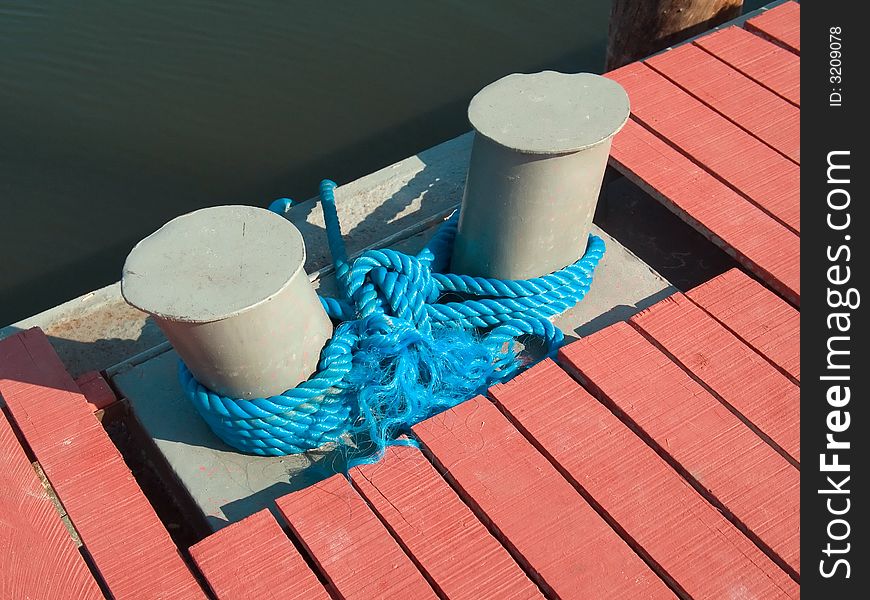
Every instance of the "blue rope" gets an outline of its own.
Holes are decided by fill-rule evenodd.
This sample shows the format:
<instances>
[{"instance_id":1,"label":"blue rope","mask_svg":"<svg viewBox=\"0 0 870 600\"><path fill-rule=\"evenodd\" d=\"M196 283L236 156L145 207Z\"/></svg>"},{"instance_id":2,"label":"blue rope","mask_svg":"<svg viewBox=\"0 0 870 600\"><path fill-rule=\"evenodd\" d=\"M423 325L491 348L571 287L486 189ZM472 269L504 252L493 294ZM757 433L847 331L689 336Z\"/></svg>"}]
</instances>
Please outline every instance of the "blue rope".
<instances>
[{"instance_id":1,"label":"blue rope","mask_svg":"<svg viewBox=\"0 0 870 600\"><path fill-rule=\"evenodd\" d=\"M325 179L319 188L327 235L341 298L319 297L328 315L339 324L323 351L315 375L280 395L250 400L222 397L198 383L182 361L178 371L182 386L207 424L224 442L246 453L271 456L299 453L350 437L357 448L348 465L377 461L386 445L414 443L395 439L414 424L463 401L498 382L509 379L524 366L514 351L515 340L525 335L540 338L551 356L563 342L563 333L548 320L579 302L588 292L595 268L606 250L601 239L591 234L585 255L574 264L543 277L511 281L446 273L458 221L458 210L440 228L422 251L414 257L391 249L367 251L349 263L335 204L335 183ZM279 199L269 208L282 215L293 202L288 199ZM466 299L460 301L438 302L446 293Z\"/></svg>"}]
</instances>

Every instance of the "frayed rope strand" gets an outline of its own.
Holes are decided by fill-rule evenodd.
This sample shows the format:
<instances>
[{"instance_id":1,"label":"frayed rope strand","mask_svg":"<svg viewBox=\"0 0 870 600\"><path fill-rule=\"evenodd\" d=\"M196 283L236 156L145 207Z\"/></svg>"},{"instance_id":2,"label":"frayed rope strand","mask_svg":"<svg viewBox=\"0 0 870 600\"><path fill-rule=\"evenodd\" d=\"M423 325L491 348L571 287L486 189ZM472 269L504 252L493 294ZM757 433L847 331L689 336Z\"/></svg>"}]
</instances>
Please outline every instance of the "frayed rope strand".
<instances>
[{"instance_id":1,"label":"frayed rope strand","mask_svg":"<svg viewBox=\"0 0 870 600\"><path fill-rule=\"evenodd\" d=\"M542 339L548 356L553 355L563 341L563 333L547 319L582 301L590 286L594 271L604 252L603 240L591 235L585 255L574 264L546 276L527 280L508 281L435 272L447 267L457 228L458 212L451 216L416 257L388 249L369 251L349 262L343 240L335 203L335 183L325 179L319 190L341 298L320 297L326 313L340 323L322 353L316 374L283 394L263 399L246 400L221 397L198 383L182 362L179 367L181 384L206 422L224 442L244 452L272 456L304 452L336 441L345 457L346 468L379 460L388 445L415 443L402 437L413 425L482 392L494 384L510 378L526 365L516 354L517 341L524 336ZM282 215L293 201L281 198L269 208ZM447 293L464 301L438 302Z\"/></svg>"},{"instance_id":2,"label":"frayed rope strand","mask_svg":"<svg viewBox=\"0 0 870 600\"><path fill-rule=\"evenodd\" d=\"M410 426L457 404L482 391L501 378L496 365L512 366L517 359L513 352L498 353L507 356L495 356L492 347L480 341L473 331L452 327L435 329L430 337L422 335L407 323L399 323L378 315L355 321L363 331L360 344L354 356L353 366L345 380L349 402L355 401L360 414L351 430L357 440L366 440L368 444L347 458L348 467L379 460L385 447L407 432ZM390 331L381 333L385 324Z\"/></svg>"}]
</instances>

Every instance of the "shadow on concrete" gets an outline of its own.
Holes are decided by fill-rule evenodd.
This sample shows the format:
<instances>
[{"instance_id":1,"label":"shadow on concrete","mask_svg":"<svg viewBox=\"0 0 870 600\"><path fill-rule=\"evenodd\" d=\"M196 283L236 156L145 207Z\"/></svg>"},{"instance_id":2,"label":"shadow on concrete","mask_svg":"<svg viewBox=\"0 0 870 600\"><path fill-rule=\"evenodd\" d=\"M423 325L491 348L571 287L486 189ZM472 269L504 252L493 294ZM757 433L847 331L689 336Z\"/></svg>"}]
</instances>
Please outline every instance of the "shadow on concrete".
<instances>
[{"instance_id":1,"label":"shadow on concrete","mask_svg":"<svg viewBox=\"0 0 870 600\"><path fill-rule=\"evenodd\" d=\"M425 163L425 153L417 156L424 160L424 168L413 176L405 185L367 215L364 220L346 234L348 238L361 237L365 239L370 237L370 232L381 227L383 223L392 221L391 226L398 231L411 226L423 215L427 216L437 211L430 208L432 198L455 194L456 184L450 182L428 163ZM421 197L421 206L418 212L410 213L398 218L399 214L410 206L417 197ZM454 197L455 203L460 201L462 197Z\"/></svg>"},{"instance_id":2,"label":"shadow on concrete","mask_svg":"<svg viewBox=\"0 0 870 600\"><path fill-rule=\"evenodd\" d=\"M356 196L351 200L342 198L343 189L337 191L337 202L342 223L342 236L351 255L384 239L408 229L459 203L464 188L466 160L470 149L471 136L464 136L447 142L442 146L419 153L415 157L421 164L418 171L393 192L388 194L386 188L396 186L389 173L372 181L370 189L354 190ZM311 273L332 263L325 230L320 223L320 216L312 217L312 212L320 210L317 198L296 204L285 216L299 229L306 241L306 270ZM395 172L398 177L407 176L407 171L400 169Z\"/></svg>"},{"instance_id":3,"label":"shadow on concrete","mask_svg":"<svg viewBox=\"0 0 870 600\"><path fill-rule=\"evenodd\" d=\"M207 520L213 529L218 529L249 516L254 513L266 508L271 511L279 523L283 523L284 519L276 507L275 500L288 494L310 486L342 472L345 461L338 451L332 450L327 452L316 450L305 454L312 462L304 469L294 472L288 472L287 480L275 483L246 497L222 505L221 509L227 520L211 515L207 516Z\"/></svg>"},{"instance_id":4,"label":"shadow on concrete","mask_svg":"<svg viewBox=\"0 0 870 600\"><path fill-rule=\"evenodd\" d=\"M616 306L596 317L574 330L575 335L565 332L565 344L569 343L605 328L618 322L626 321L635 315L662 300L674 294L673 288L667 288L650 295L638 302L634 306L622 304Z\"/></svg>"},{"instance_id":5,"label":"shadow on concrete","mask_svg":"<svg viewBox=\"0 0 870 600\"><path fill-rule=\"evenodd\" d=\"M80 341L59 335L67 331L74 335L75 328L82 322L78 319L67 321L44 332L50 343L72 377L76 378L87 371L102 371L124 360L148 350L164 342L165 337L150 317L145 320L135 338L101 338L90 341ZM23 329L17 326L10 326L2 329L2 339L19 334ZM92 317L98 319L107 316L100 314Z\"/></svg>"},{"instance_id":6,"label":"shadow on concrete","mask_svg":"<svg viewBox=\"0 0 870 600\"><path fill-rule=\"evenodd\" d=\"M735 260L634 184L609 168L607 183L601 194L594 221L638 257L681 291L685 292L735 267L739 267Z\"/></svg>"}]
</instances>

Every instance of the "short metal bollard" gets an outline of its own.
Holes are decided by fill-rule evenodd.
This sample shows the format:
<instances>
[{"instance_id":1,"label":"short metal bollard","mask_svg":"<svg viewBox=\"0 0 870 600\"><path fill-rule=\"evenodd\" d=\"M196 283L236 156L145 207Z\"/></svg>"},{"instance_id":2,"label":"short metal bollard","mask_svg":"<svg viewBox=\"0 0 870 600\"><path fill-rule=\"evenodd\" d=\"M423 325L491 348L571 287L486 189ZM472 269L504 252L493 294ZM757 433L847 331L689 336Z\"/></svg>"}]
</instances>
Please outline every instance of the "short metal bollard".
<instances>
[{"instance_id":1,"label":"short metal bollard","mask_svg":"<svg viewBox=\"0 0 870 600\"><path fill-rule=\"evenodd\" d=\"M221 206L199 210L174 219L135 246L125 262L121 284L122 294L128 303L152 315L179 355L199 382L222 396L250 399L279 394L307 379L316 370L321 350L332 334L332 326L304 270L305 250L302 234L289 222L273 212L249 206Z\"/></svg>"},{"instance_id":2,"label":"short metal bollard","mask_svg":"<svg viewBox=\"0 0 870 600\"><path fill-rule=\"evenodd\" d=\"M535 74L512 74L490 84L473 97L468 110L469 120L476 130L451 266L453 273L508 279L523 279L541 276L571 264L584 254L609 154L612 138L624 125L629 115L629 101L625 90L615 81L590 73L568 74L546 71Z\"/></svg>"}]
</instances>

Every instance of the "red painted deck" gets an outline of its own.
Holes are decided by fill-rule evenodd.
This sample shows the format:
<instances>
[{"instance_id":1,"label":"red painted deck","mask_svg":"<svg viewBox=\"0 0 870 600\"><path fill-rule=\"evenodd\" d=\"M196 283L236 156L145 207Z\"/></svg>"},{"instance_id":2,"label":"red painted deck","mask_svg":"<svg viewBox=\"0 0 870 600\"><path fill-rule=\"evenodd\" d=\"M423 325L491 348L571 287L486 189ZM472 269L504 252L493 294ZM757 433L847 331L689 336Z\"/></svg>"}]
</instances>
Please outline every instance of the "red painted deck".
<instances>
[{"instance_id":1,"label":"red painted deck","mask_svg":"<svg viewBox=\"0 0 870 600\"><path fill-rule=\"evenodd\" d=\"M499 407L526 436L533 439L541 451L584 496L593 502L637 552L645 557L659 575L683 594L696 598L732 598L736 590L751 589L762 598L784 598L797 596L797 585L716 509L691 488L687 482L607 408L553 362L546 361L507 384L495 387L491 392Z\"/></svg>"},{"instance_id":2,"label":"red painted deck","mask_svg":"<svg viewBox=\"0 0 870 600\"><path fill-rule=\"evenodd\" d=\"M800 305L800 208L799 203L800 115L799 3L787 2L748 20L744 29L732 27L607 74L626 88L631 99L632 119L614 140L610 164L719 246L796 307Z\"/></svg>"},{"instance_id":3,"label":"red painted deck","mask_svg":"<svg viewBox=\"0 0 870 600\"><path fill-rule=\"evenodd\" d=\"M4 414L0 413L0 598L104 598L97 583L92 576L25 453L19 445L14 433Z\"/></svg>"},{"instance_id":4,"label":"red painted deck","mask_svg":"<svg viewBox=\"0 0 870 600\"><path fill-rule=\"evenodd\" d=\"M392 447L381 462L352 470L278 499L274 505L185 548L177 548L94 413L116 401L111 387L95 372L72 381L42 332L35 328L0 342L0 598L330 598L353 599L408 598L491 599L578 598L798 598L800 573L799 240L796 176L800 145L795 130L799 102L797 5L789 3L750 21L746 29L728 29L612 74L630 90L634 115L613 146L615 165L739 260L769 287L736 269L563 348L555 361L547 360L508 382L412 428L421 448ZM743 106L757 101L757 107L778 119L774 128ZM51 498L53 492L81 543L79 549Z\"/></svg>"},{"instance_id":5,"label":"red painted deck","mask_svg":"<svg viewBox=\"0 0 870 600\"><path fill-rule=\"evenodd\" d=\"M542 598L541 593L505 549L421 452L411 447L395 447L389 449L384 461L355 469L351 474L354 485L380 516L393 535L414 558L438 592L449 598L475 600L481 597L481 590L487 590L491 596L505 600Z\"/></svg>"},{"instance_id":6,"label":"red painted deck","mask_svg":"<svg viewBox=\"0 0 870 600\"><path fill-rule=\"evenodd\" d=\"M789 50L798 54L800 53L800 5L795 2L787 2L774 10L768 11L747 21L747 29L767 38Z\"/></svg>"},{"instance_id":7,"label":"red painted deck","mask_svg":"<svg viewBox=\"0 0 870 600\"><path fill-rule=\"evenodd\" d=\"M750 278L735 270L565 347L556 361L545 361L510 382L413 427L422 448L392 447L381 462L352 470L350 481L339 475L279 499L274 506L217 532L189 549L189 561L175 548L93 414L97 406L89 405L37 329L0 342L0 392L24 442L17 439L5 418L0 419L1 506L10 506L0 521L0 543L11 549L0 577L4 598L57 589L70 590L69 598L101 597L100 584L116 597L204 598L204 587L217 598L616 598L799 598L799 435L797 310ZM32 469L25 448L40 463L94 563L84 562ZM94 375L80 380L84 386L107 402L107 389ZM21 561L45 561L58 567L35 575Z\"/></svg>"},{"instance_id":8,"label":"red painted deck","mask_svg":"<svg viewBox=\"0 0 870 600\"><path fill-rule=\"evenodd\" d=\"M0 392L8 410L65 509L93 562L95 573L116 599L149 597L172 598L206 598L202 590L124 462L120 454L94 415L93 409L67 371L40 329L32 329L0 341Z\"/></svg>"},{"instance_id":9,"label":"red painted deck","mask_svg":"<svg viewBox=\"0 0 870 600\"><path fill-rule=\"evenodd\" d=\"M265 510L254 514L217 532L190 548L190 554L215 595L220 598L253 598L267 600L328 600L330 596L271 514Z\"/></svg>"},{"instance_id":10,"label":"red painted deck","mask_svg":"<svg viewBox=\"0 0 870 600\"><path fill-rule=\"evenodd\" d=\"M792 378L796 383L800 383L800 314L780 298L736 268L689 292L687 296L779 370Z\"/></svg>"}]
</instances>

